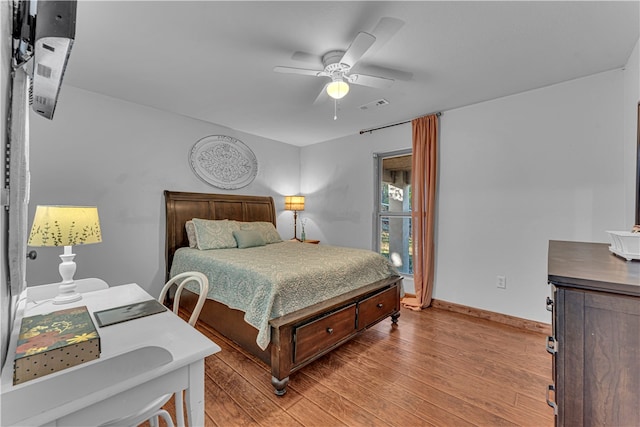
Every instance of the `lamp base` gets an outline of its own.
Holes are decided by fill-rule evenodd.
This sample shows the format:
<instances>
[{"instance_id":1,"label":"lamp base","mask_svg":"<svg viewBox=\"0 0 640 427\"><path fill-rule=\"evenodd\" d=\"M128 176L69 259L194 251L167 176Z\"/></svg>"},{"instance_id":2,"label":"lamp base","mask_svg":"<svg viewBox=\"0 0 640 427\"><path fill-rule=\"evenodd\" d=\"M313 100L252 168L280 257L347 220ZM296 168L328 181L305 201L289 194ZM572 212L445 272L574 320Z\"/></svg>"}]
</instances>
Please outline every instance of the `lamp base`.
<instances>
[{"instance_id":1,"label":"lamp base","mask_svg":"<svg viewBox=\"0 0 640 427\"><path fill-rule=\"evenodd\" d=\"M59 294L54 299L52 304L65 304L77 301L82 298L81 294L76 292L76 285L73 279L76 269L76 264L74 261L75 253L73 255L71 246L64 246L64 253L60 257L62 261L59 266L59 272L62 278L62 281L59 286Z\"/></svg>"},{"instance_id":2,"label":"lamp base","mask_svg":"<svg viewBox=\"0 0 640 427\"><path fill-rule=\"evenodd\" d=\"M71 285L60 285L59 290L59 294L54 298L52 302L57 305L70 303L73 302L78 301L82 299L82 295L74 291L76 286L74 282L71 287L73 288L68 290L63 290L63 288Z\"/></svg>"},{"instance_id":3,"label":"lamp base","mask_svg":"<svg viewBox=\"0 0 640 427\"><path fill-rule=\"evenodd\" d=\"M64 295L59 295L53 299L53 303L56 304L67 304L71 302L74 302L79 301L82 299L82 295L76 292L73 292L75 293Z\"/></svg>"}]
</instances>

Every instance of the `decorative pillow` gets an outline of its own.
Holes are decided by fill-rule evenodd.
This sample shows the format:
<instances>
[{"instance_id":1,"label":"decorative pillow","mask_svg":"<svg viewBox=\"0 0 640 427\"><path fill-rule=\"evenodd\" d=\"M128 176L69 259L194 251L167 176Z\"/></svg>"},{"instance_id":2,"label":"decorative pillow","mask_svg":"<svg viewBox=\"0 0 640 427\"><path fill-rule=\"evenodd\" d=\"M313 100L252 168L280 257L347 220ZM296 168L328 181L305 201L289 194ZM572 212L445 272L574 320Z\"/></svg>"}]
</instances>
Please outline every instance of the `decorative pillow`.
<instances>
[{"instance_id":1,"label":"decorative pillow","mask_svg":"<svg viewBox=\"0 0 640 427\"><path fill-rule=\"evenodd\" d=\"M257 231L261 234L266 244L282 242L281 237L272 222L262 222L258 221L256 222L238 222L240 229L243 230Z\"/></svg>"},{"instance_id":2,"label":"decorative pillow","mask_svg":"<svg viewBox=\"0 0 640 427\"><path fill-rule=\"evenodd\" d=\"M197 245L196 247L201 250L233 248L237 247L236 241L233 235L233 231L240 229L236 221L224 220L208 220L193 218L192 221L194 225Z\"/></svg>"},{"instance_id":3,"label":"decorative pillow","mask_svg":"<svg viewBox=\"0 0 640 427\"><path fill-rule=\"evenodd\" d=\"M261 233L257 231L253 230L236 230L232 233L237 243L238 248L242 249L247 248L261 246L265 246L265 241Z\"/></svg>"},{"instance_id":4,"label":"decorative pillow","mask_svg":"<svg viewBox=\"0 0 640 427\"><path fill-rule=\"evenodd\" d=\"M185 227L190 248L196 248L197 246L195 227L192 221L188 221L185 223Z\"/></svg>"}]
</instances>

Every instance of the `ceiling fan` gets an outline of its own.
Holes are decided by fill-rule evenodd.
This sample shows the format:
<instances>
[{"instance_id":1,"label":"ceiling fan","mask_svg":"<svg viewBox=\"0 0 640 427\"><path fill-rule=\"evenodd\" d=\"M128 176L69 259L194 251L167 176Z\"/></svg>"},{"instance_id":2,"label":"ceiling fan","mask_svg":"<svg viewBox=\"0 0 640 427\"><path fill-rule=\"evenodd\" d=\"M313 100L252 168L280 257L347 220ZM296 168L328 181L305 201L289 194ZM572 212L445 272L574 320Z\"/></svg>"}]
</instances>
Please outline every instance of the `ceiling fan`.
<instances>
[{"instance_id":1,"label":"ceiling fan","mask_svg":"<svg viewBox=\"0 0 640 427\"><path fill-rule=\"evenodd\" d=\"M305 75L319 77L326 77L330 79L314 102L314 105L324 99L325 93L334 99L342 99L349 91L349 84L353 84L377 88L387 88L392 86L394 82L393 78L355 73L350 72L366 52L380 39L384 42L405 24L402 20L386 17L381 19L374 31L379 37L373 35L366 32L359 32L346 50L333 50L326 53L322 56L323 69L319 70L281 66L274 67L274 72Z\"/></svg>"}]
</instances>

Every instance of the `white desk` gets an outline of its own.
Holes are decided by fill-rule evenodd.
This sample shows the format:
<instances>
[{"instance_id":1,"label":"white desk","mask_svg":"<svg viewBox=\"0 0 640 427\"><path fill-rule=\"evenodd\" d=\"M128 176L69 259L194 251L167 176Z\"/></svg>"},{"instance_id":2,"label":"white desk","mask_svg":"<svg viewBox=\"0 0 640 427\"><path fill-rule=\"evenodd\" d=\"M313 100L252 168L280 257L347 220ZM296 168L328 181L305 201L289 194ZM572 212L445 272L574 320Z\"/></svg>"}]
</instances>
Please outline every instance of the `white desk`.
<instances>
[{"instance_id":1,"label":"white desk","mask_svg":"<svg viewBox=\"0 0 640 427\"><path fill-rule=\"evenodd\" d=\"M8 356L1 377L1 404L0 425L5 426L84 426L97 425L137 412L161 394L185 390L189 426L204 426L204 357L219 352L221 348L170 311L97 329L101 339L101 354L99 359L13 386L13 356L22 317L85 305L92 314L96 311L153 298L135 283L86 293L80 301L63 305L54 305L48 302L33 307L22 298L18 311L18 318L12 333Z\"/></svg>"},{"instance_id":2,"label":"white desk","mask_svg":"<svg viewBox=\"0 0 640 427\"><path fill-rule=\"evenodd\" d=\"M27 287L26 291L27 301L30 302L40 302L49 299L53 299L58 295L60 283L53 283L51 284L46 284ZM84 279L75 279L74 281L76 285L76 292L83 293L109 288L108 284L104 281L97 278L86 278ZM28 310L32 305L27 305Z\"/></svg>"}]
</instances>

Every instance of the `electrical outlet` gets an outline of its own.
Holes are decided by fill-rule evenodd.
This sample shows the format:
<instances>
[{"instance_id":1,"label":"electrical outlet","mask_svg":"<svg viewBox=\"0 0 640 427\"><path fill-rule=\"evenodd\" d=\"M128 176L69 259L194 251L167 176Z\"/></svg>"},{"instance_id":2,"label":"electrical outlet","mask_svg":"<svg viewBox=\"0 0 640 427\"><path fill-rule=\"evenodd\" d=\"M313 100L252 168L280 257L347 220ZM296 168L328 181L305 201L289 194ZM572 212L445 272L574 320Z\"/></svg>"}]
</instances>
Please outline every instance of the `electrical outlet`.
<instances>
[{"instance_id":1,"label":"electrical outlet","mask_svg":"<svg viewBox=\"0 0 640 427\"><path fill-rule=\"evenodd\" d=\"M498 275L497 278L497 288L504 289L506 289L506 277L502 275Z\"/></svg>"}]
</instances>

